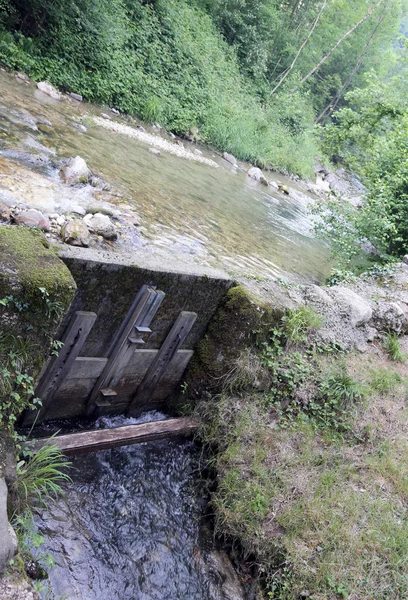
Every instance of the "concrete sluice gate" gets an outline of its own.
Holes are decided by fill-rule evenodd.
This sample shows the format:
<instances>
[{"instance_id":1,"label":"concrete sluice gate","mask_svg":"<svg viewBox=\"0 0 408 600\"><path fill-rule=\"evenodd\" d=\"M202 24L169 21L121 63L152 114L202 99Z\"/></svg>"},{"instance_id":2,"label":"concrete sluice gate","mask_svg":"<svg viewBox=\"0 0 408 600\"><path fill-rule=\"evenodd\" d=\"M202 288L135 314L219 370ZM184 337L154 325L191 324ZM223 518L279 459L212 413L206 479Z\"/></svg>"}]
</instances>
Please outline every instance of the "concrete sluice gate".
<instances>
[{"instance_id":1,"label":"concrete sluice gate","mask_svg":"<svg viewBox=\"0 0 408 600\"><path fill-rule=\"evenodd\" d=\"M232 283L230 279L218 272L200 268L188 273L175 270L159 270L156 265L139 266L126 259L106 254L103 259L95 258L92 250L65 249L60 255L74 278L77 288L74 298L56 337L62 344L57 355L51 356L42 371L35 393L42 401L42 407L39 414L31 412L24 415L24 425L52 420L125 413L130 416L137 416L147 410L164 409L168 398L175 391L192 356L196 345L204 334L210 320Z\"/></svg>"}]
</instances>

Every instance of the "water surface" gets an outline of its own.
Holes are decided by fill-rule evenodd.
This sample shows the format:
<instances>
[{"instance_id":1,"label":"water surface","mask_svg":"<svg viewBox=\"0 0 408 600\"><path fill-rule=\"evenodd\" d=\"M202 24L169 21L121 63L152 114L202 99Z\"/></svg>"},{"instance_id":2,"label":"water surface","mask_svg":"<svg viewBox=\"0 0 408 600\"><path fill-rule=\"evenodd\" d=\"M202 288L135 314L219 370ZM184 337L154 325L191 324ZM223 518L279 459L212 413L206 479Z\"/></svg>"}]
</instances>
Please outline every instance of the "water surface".
<instances>
[{"instance_id":1,"label":"water surface","mask_svg":"<svg viewBox=\"0 0 408 600\"><path fill-rule=\"evenodd\" d=\"M229 164L213 152L201 148L204 155L217 161L219 168L192 162L163 152L159 158L152 156L143 142L91 125L85 134L76 129L81 120L89 125L87 118L101 113L101 108L90 104L71 101L55 101L37 90L33 84L27 85L9 74L0 71L0 153L4 155L0 163L0 188L3 192L19 190L20 198L47 185L35 181L27 175L17 174L12 165L28 158L21 153L21 144L37 142L49 148L59 157L82 156L93 170L119 186L122 197L113 201L126 202L135 207L142 219L152 252L183 253L193 261L222 268L235 274L274 277L278 275L290 275L299 280L322 280L329 270L327 249L313 237L307 206L309 198L304 189L292 181L285 181L290 187L290 197L257 183L241 171L234 173ZM36 156L29 165L31 171L56 179L58 172ZM75 203L75 194L85 193L77 189L64 191L59 187L58 194L70 193ZM111 116L118 121L129 122L123 117ZM30 115L44 122L30 120Z\"/></svg>"}]
</instances>

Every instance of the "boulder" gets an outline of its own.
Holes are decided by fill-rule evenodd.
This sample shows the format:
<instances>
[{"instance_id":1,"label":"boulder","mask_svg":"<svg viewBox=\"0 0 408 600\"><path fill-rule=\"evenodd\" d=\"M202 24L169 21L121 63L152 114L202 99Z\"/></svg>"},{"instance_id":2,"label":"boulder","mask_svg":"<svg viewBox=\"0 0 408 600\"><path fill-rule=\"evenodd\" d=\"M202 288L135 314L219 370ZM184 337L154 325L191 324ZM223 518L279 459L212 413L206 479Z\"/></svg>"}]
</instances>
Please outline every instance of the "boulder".
<instances>
[{"instance_id":1,"label":"boulder","mask_svg":"<svg viewBox=\"0 0 408 600\"><path fill-rule=\"evenodd\" d=\"M268 182L269 186L273 187L276 191L277 189L278 191L279 187L278 183L273 180L271 180Z\"/></svg>"},{"instance_id":2,"label":"boulder","mask_svg":"<svg viewBox=\"0 0 408 600\"><path fill-rule=\"evenodd\" d=\"M345 316L347 316L353 326L360 326L370 321L373 315L373 312L370 304L355 292L347 288L339 286L336 286L327 291L332 298L340 307Z\"/></svg>"},{"instance_id":3,"label":"boulder","mask_svg":"<svg viewBox=\"0 0 408 600\"><path fill-rule=\"evenodd\" d=\"M234 166L238 165L237 164L237 161L235 157L233 155L226 152L224 152L223 155L224 160L225 160Z\"/></svg>"},{"instance_id":4,"label":"boulder","mask_svg":"<svg viewBox=\"0 0 408 600\"><path fill-rule=\"evenodd\" d=\"M262 170L257 167L252 167L247 171L248 176L265 185L268 185L268 183L262 171Z\"/></svg>"},{"instance_id":5,"label":"boulder","mask_svg":"<svg viewBox=\"0 0 408 600\"><path fill-rule=\"evenodd\" d=\"M0 477L0 573L2 574L11 558L17 553L17 539L15 534L8 521L7 508L7 497L8 493L7 486L4 479Z\"/></svg>"},{"instance_id":6,"label":"boulder","mask_svg":"<svg viewBox=\"0 0 408 600\"><path fill-rule=\"evenodd\" d=\"M379 300L373 316L373 320L378 330L383 331L393 331L399 334L400 333L406 330L408 322L407 321L407 315L401 306L396 302L390 302L382 300Z\"/></svg>"},{"instance_id":7,"label":"boulder","mask_svg":"<svg viewBox=\"0 0 408 600\"><path fill-rule=\"evenodd\" d=\"M88 229L85 223L81 221L77 220L71 220L66 223L62 228L61 232L61 236L64 241L65 242L73 246L77 246L88 247L90 242L90 237Z\"/></svg>"},{"instance_id":8,"label":"boulder","mask_svg":"<svg viewBox=\"0 0 408 600\"><path fill-rule=\"evenodd\" d=\"M314 304L321 304L330 306L334 304L334 301L329 295L323 288L319 286L314 284L309 284L311 285L306 286L304 291L305 299L309 301Z\"/></svg>"},{"instance_id":9,"label":"boulder","mask_svg":"<svg viewBox=\"0 0 408 600\"><path fill-rule=\"evenodd\" d=\"M111 240L115 240L117 237L117 232L115 226L111 220L107 215L100 213L86 215L83 220L84 222L90 230L106 239Z\"/></svg>"},{"instance_id":10,"label":"boulder","mask_svg":"<svg viewBox=\"0 0 408 600\"><path fill-rule=\"evenodd\" d=\"M157 157L158 157L162 154L161 153L158 149L151 147L148 150L151 154Z\"/></svg>"},{"instance_id":11,"label":"boulder","mask_svg":"<svg viewBox=\"0 0 408 600\"><path fill-rule=\"evenodd\" d=\"M0 201L0 221L7 222L11 221L11 211L9 207L7 205Z\"/></svg>"},{"instance_id":12,"label":"boulder","mask_svg":"<svg viewBox=\"0 0 408 600\"><path fill-rule=\"evenodd\" d=\"M46 94L52 98L56 100L60 100L61 98L61 93L49 83L47 82L38 82L37 84L37 88L42 92Z\"/></svg>"},{"instance_id":13,"label":"boulder","mask_svg":"<svg viewBox=\"0 0 408 600\"><path fill-rule=\"evenodd\" d=\"M278 184L278 190L282 193L289 195L289 190L287 186L286 185Z\"/></svg>"},{"instance_id":14,"label":"boulder","mask_svg":"<svg viewBox=\"0 0 408 600\"><path fill-rule=\"evenodd\" d=\"M17 72L16 77L21 80L27 83L29 83L30 82L30 78L25 74L20 72Z\"/></svg>"},{"instance_id":15,"label":"boulder","mask_svg":"<svg viewBox=\"0 0 408 600\"><path fill-rule=\"evenodd\" d=\"M14 216L14 220L17 224L26 226L31 227L38 227L45 231L49 231L50 227L49 219L45 216L39 211L35 209L29 209L24 211L20 212Z\"/></svg>"},{"instance_id":16,"label":"boulder","mask_svg":"<svg viewBox=\"0 0 408 600\"><path fill-rule=\"evenodd\" d=\"M82 102L83 100L83 99L82 95L72 92L70 92L69 95L71 98L79 102Z\"/></svg>"},{"instance_id":17,"label":"boulder","mask_svg":"<svg viewBox=\"0 0 408 600\"><path fill-rule=\"evenodd\" d=\"M91 174L91 172L84 159L79 156L74 157L76 158L71 158L65 166L61 168L60 173L62 180L69 185L73 185L79 183L86 183Z\"/></svg>"}]
</instances>

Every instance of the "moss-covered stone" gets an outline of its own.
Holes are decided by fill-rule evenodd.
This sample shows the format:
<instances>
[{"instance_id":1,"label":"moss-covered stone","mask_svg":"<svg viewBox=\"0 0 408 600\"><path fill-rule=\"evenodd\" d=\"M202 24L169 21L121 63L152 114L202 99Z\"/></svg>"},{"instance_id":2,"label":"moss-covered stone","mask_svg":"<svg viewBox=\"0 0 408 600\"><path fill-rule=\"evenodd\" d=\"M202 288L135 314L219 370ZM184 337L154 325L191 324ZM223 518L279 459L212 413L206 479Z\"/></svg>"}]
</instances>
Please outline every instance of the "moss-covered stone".
<instances>
[{"instance_id":1,"label":"moss-covered stone","mask_svg":"<svg viewBox=\"0 0 408 600\"><path fill-rule=\"evenodd\" d=\"M269 330L279 321L284 311L281 304L267 303L257 298L243 286L238 285L231 288L212 319L206 333L198 345L197 349L188 369L185 379L188 399L192 401L206 392L215 393L220 391L222 383L222 376L230 369L233 362L243 349L257 344L258 339L266 338Z\"/></svg>"},{"instance_id":2,"label":"moss-covered stone","mask_svg":"<svg viewBox=\"0 0 408 600\"><path fill-rule=\"evenodd\" d=\"M74 296L76 287L75 282L67 267L52 250L43 235L26 228L7 226L0 226L0 366L9 366L11 353L16 354L18 361L18 372L28 374L35 382L46 359L53 339L63 316L68 309ZM0 401L7 396L15 383L0 373Z\"/></svg>"}]
</instances>

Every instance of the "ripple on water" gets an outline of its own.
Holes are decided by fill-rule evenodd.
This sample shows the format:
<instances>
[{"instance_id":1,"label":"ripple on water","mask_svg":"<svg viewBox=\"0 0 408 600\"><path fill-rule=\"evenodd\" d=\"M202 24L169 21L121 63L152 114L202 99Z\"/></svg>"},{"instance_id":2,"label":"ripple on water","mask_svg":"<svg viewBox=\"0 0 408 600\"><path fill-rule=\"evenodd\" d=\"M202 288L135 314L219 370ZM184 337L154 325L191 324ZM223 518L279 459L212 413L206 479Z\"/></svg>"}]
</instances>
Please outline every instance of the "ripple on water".
<instances>
[{"instance_id":1,"label":"ripple on water","mask_svg":"<svg viewBox=\"0 0 408 600\"><path fill-rule=\"evenodd\" d=\"M197 491L195 480L197 469L197 450L192 442L163 441L157 443L145 444L114 449L73 458L72 484L65 487L65 494L58 502L36 518L37 527L46 540L41 550L53 554L56 563L49 573L52 593L56 599L62 597L71 600L215 600L223 598L209 579L205 567L206 553L200 540L200 522L205 500ZM97 427L109 427L163 418L160 413L150 413L140 419L108 418L99 420Z\"/></svg>"}]
</instances>

